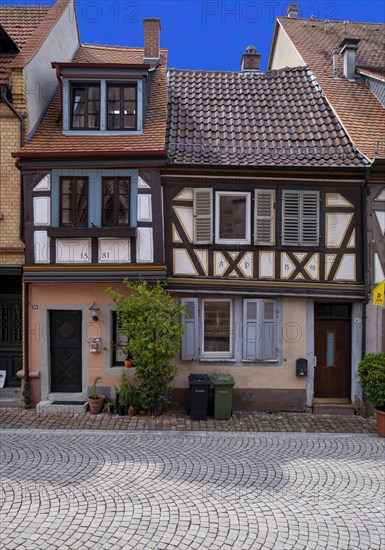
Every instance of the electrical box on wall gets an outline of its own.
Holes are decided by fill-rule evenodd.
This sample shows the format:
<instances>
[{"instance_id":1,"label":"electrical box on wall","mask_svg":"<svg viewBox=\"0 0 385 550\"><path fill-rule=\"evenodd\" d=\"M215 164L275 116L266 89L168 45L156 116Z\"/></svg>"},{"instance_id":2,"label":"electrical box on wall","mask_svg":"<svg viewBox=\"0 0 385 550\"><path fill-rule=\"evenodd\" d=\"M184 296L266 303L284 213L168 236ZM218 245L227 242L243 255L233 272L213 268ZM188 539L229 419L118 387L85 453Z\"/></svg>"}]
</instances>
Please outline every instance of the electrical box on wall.
<instances>
[{"instance_id":1,"label":"electrical box on wall","mask_svg":"<svg viewBox=\"0 0 385 550\"><path fill-rule=\"evenodd\" d=\"M307 360L303 358L300 358L296 360L296 376L298 377L302 377L307 376Z\"/></svg>"},{"instance_id":2,"label":"electrical box on wall","mask_svg":"<svg viewBox=\"0 0 385 550\"><path fill-rule=\"evenodd\" d=\"M90 352L93 353L100 353L102 348L102 342L101 337L90 337L90 341L89 339L90 345Z\"/></svg>"}]
</instances>

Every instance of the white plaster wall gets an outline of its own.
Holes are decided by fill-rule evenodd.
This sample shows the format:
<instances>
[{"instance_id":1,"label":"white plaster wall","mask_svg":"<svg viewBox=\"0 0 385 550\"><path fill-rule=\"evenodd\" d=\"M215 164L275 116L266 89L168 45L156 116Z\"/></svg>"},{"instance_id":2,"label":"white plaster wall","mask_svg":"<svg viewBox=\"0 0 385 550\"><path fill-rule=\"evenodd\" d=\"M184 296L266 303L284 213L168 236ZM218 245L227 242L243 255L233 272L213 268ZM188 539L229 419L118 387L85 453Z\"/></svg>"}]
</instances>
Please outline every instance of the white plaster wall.
<instances>
[{"instance_id":1,"label":"white plaster wall","mask_svg":"<svg viewBox=\"0 0 385 550\"><path fill-rule=\"evenodd\" d=\"M306 64L296 50L285 31L279 26L277 37L274 53L271 60L271 69L278 69L286 67L296 67L305 66Z\"/></svg>"},{"instance_id":2,"label":"white plaster wall","mask_svg":"<svg viewBox=\"0 0 385 550\"><path fill-rule=\"evenodd\" d=\"M79 42L75 10L71 2L55 25L37 53L25 67L27 100L29 116L29 125L30 135L34 129L44 111L48 105L56 89L58 84L56 76L56 71L51 66L51 61L70 61L79 46Z\"/></svg>"},{"instance_id":3,"label":"white plaster wall","mask_svg":"<svg viewBox=\"0 0 385 550\"><path fill-rule=\"evenodd\" d=\"M382 346L383 333L385 332L385 326L383 322L383 307L373 305L371 300L368 304L366 310L367 319L366 340L366 351L369 353L375 353L383 351Z\"/></svg>"}]
</instances>

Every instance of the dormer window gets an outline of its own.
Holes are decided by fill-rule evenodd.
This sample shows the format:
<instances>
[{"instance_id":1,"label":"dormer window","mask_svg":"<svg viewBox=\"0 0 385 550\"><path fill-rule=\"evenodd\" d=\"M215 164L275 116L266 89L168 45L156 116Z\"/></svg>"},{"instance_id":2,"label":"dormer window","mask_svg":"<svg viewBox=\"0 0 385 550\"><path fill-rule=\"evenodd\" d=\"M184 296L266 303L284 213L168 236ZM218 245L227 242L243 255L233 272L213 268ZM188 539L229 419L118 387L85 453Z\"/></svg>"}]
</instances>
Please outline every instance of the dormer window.
<instances>
[{"instance_id":1,"label":"dormer window","mask_svg":"<svg viewBox=\"0 0 385 550\"><path fill-rule=\"evenodd\" d=\"M96 130L100 129L100 85L90 84L76 84L71 87L71 128L75 130Z\"/></svg>"},{"instance_id":2,"label":"dormer window","mask_svg":"<svg viewBox=\"0 0 385 550\"><path fill-rule=\"evenodd\" d=\"M108 105L107 118L107 130L136 130L136 115L137 109L136 86L130 85L123 85L109 84L107 87L107 101Z\"/></svg>"}]
</instances>

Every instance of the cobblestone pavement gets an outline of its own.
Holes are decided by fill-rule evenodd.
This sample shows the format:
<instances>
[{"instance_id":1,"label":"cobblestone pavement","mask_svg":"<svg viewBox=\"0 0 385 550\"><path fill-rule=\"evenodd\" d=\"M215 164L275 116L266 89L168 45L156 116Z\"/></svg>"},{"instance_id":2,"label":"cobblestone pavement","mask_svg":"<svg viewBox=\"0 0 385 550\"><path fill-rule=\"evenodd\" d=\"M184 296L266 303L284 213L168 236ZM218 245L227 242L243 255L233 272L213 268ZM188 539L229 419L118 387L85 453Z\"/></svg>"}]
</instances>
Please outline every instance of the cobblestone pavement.
<instances>
[{"instance_id":1,"label":"cobblestone pavement","mask_svg":"<svg viewBox=\"0 0 385 550\"><path fill-rule=\"evenodd\" d=\"M384 478L385 441L373 434L233 433L63 430L19 430L0 430L1 493L0 548L7 550L31 550L124 549L147 550L191 549L288 550L383 550L385 546L384 510L385 495Z\"/></svg>"},{"instance_id":2,"label":"cobblestone pavement","mask_svg":"<svg viewBox=\"0 0 385 550\"><path fill-rule=\"evenodd\" d=\"M208 431L245 432L304 432L309 433L318 432L341 433L376 433L376 424L374 418L364 418L360 416L344 416L316 415L309 413L262 413L234 412L232 419L228 421L221 421L210 418L206 421L191 421L188 415L180 414L168 414L157 417L147 416L121 417L109 414L91 415L87 413L62 414L43 413L39 414L32 410L0 408L0 428L70 429L133 430Z\"/></svg>"}]
</instances>

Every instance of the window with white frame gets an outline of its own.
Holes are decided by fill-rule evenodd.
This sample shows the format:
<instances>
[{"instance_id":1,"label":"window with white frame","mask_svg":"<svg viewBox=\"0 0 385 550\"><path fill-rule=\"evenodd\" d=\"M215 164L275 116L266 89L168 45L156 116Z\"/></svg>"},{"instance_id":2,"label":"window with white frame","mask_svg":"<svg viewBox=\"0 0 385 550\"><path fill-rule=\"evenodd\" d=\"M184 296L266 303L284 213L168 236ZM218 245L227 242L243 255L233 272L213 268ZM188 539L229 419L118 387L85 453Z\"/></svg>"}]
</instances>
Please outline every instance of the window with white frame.
<instances>
[{"instance_id":1,"label":"window with white frame","mask_svg":"<svg viewBox=\"0 0 385 550\"><path fill-rule=\"evenodd\" d=\"M215 241L218 243L230 244L234 243L241 244L250 244L250 193L244 192L230 192L218 191L215 195L216 206L215 217L216 221L215 228Z\"/></svg>"},{"instance_id":2,"label":"window with white frame","mask_svg":"<svg viewBox=\"0 0 385 550\"><path fill-rule=\"evenodd\" d=\"M283 190L282 195L282 244L289 246L319 246L319 229L320 207L320 200L319 191L307 190Z\"/></svg>"},{"instance_id":3,"label":"window with white frame","mask_svg":"<svg viewBox=\"0 0 385 550\"><path fill-rule=\"evenodd\" d=\"M182 341L182 350L181 355L183 360L232 360L242 362L278 362L278 336L281 319L277 300L264 298L244 298L236 297L232 299L208 298L182 298L181 302L186 305L186 315L181 319L185 326L185 331Z\"/></svg>"},{"instance_id":4,"label":"window with white frame","mask_svg":"<svg viewBox=\"0 0 385 550\"><path fill-rule=\"evenodd\" d=\"M122 334L119 315L116 311L112 311L112 325L112 366L123 366L124 361L125 357L124 348L127 342L126 336Z\"/></svg>"},{"instance_id":5,"label":"window with white frame","mask_svg":"<svg viewBox=\"0 0 385 550\"><path fill-rule=\"evenodd\" d=\"M215 243L222 244L251 244L251 215L252 211L251 202L252 192L239 192L217 191L215 195ZM275 242L275 189L255 189L254 194L254 244L260 246L272 246ZM212 188L195 188L193 196L193 244L213 244L214 193Z\"/></svg>"}]
</instances>

